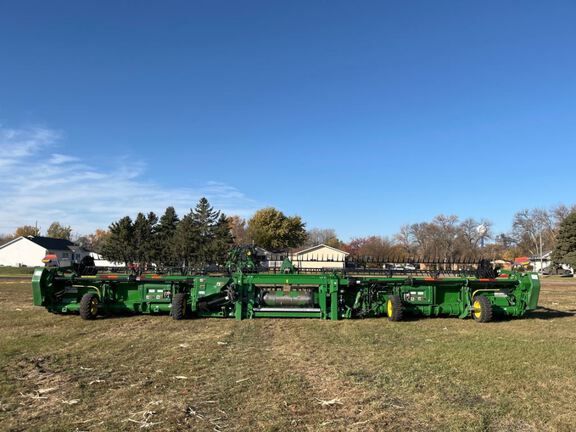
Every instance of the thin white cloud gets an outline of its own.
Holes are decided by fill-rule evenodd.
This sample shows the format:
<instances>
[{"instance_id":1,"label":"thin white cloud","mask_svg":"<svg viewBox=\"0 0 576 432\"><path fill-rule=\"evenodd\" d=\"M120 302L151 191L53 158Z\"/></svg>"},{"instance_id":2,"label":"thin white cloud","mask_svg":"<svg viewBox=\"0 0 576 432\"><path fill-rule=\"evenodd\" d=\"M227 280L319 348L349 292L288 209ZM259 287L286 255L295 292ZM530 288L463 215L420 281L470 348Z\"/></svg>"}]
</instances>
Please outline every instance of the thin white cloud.
<instances>
[{"instance_id":1,"label":"thin white cloud","mask_svg":"<svg viewBox=\"0 0 576 432\"><path fill-rule=\"evenodd\" d=\"M79 158L72 156L55 153L56 154L52 154L50 160L49 158L49 163L54 164L60 164L70 162L74 162L79 161Z\"/></svg>"},{"instance_id":2,"label":"thin white cloud","mask_svg":"<svg viewBox=\"0 0 576 432\"><path fill-rule=\"evenodd\" d=\"M0 233L12 233L20 225L37 223L44 231L53 220L72 226L76 233L88 233L97 228L105 228L112 222L125 215L135 216L138 211L153 211L161 215L167 206L174 206L180 215L186 213L204 195L214 207L226 213L247 216L255 210L256 203L234 187L220 182L210 181L196 187L167 187L146 177L146 164L142 161L135 161L127 157L117 165L103 168L92 166L76 156L54 151L62 134L45 128L7 129L0 126ZM49 155L43 158L37 155Z\"/></svg>"},{"instance_id":3,"label":"thin white cloud","mask_svg":"<svg viewBox=\"0 0 576 432\"><path fill-rule=\"evenodd\" d=\"M28 156L40 148L55 143L60 137L60 133L46 128L39 127L35 127L23 129L17 129L5 128L0 123L0 162L9 162L18 160L20 158Z\"/></svg>"}]
</instances>

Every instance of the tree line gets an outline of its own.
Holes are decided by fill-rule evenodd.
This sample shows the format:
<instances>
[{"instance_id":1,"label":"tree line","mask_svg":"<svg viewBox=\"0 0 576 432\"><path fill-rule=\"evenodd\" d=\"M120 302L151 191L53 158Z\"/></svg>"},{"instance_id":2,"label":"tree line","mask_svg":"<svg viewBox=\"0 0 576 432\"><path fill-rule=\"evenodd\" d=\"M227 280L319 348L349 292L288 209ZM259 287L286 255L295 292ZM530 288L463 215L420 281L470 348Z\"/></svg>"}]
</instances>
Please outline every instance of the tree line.
<instances>
[{"instance_id":1,"label":"tree line","mask_svg":"<svg viewBox=\"0 0 576 432\"><path fill-rule=\"evenodd\" d=\"M30 236L41 236L41 230L38 226L28 225L19 226L12 234L0 234L0 245L1 245L18 237L23 236L25 237ZM56 221L50 224L45 234L48 237L70 240L72 239L72 227L63 225L60 222Z\"/></svg>"},{"instance_id":2,"label":"tree line","mask_svg":"<svg viewBox=\"0 0 576 432\"><path fill-rule=\"evenodd\" d=\"M576 229L576 206L559 205L548 209L537 208L521 210L514 215L511 231L495 234L490 220L469 218L461 220L456 215L439 215L428 221L405 225L392 237L374 235L354 238L347 242L341 240L333 228L307 228L300 216L288 216L273 207L259 209L249 220L236 215L228 216L213 208L206 198L201 198L195 208L180 219L173 207L168 207L160 218L152 212L147 214L139 213L134 220L126 216L111 224L107 230L98 229L92 234L75 237L75 242L89 250L97 251L112 261L138 263L142 265L153 262L163 266L190 266L224 262L227 252L232 245L254 244L270 251L282 251L313 246L321 243L344 250L353 255L379 257L425 257L441 259L445 258L486 256L511 260L515 257L538 255L555 249L554 260L565 263L576 262ZM50 237L72 239L72 228L54 221L45 232ZM20 235L40 235L40 230L33 226L21 226L12 235L0 236L0 244Z\"/></svg>"},{"instance_id":3,"label":"tree line","mask_svg":"<svg viewBox=\"0 0 576 432\"><path fill-rule=\"evenodd\" d=\"M304 224L299 216L290 217L273 208L265 208L256 212L248 222L243 222L245 232L239 233L238 228L239 218L235 216L229 217L212 207L206 198L201 198L195 208L180 219L173 207L169 207L159 219L152 211L146 215L139 213L133 222L128 215L110 225L107 236L103 242L99 252L108 259L116 262L136 263L141 266L151 263L164 267L182 266L187 267L202 267L209 264L224 264L231 245L251 243L272 250L283 250L300 246L307 239Z\"/></svg>"},{"instance_id":4,"label":"tree line","mask_svg":"<svg viewBox=\"0 0 576 432\"><path fill-rule=\"evenodd\" d=\"M492 222L487 219L466 218L462 220L456 215L438 215L429 221L403 225L395 235L391 237L374 235L354 238L347 242L341 240L333 228L312 228L307 230L297 247L308 247L322 243L348 252L353 255L379 257L424 257L442 259L457 257L493 257L511 260L517 257L539 255L555 249L561 225L565 219L576 211L576 206L559 205L548 209L538 208L521 210L514 215L511 231L503 233L494 233ZM231 219L231 226L235 239L247 242L253 239L250 228L250 222L234 215Z\"/></svg>"},{"instance_id":5,"label":"tree line","mask_svg":"<svg viewBox=\"0 0 576 432\"><path fill-rule=\"evenodd\" d=\"M206 198L201 198L197 205L181 218L177 214L174 207L168 207L160 218L153 212L146 214L138 213L134 220L126 216L111 224L109 228L109 235L103 243L100 251L104 257L112 261L137 264L143 267L151 263L161 266L198 266L214 263L222 264L230 247L233 243L233 238L228 225L228 221L225 215L211 206Z\"/></svg>"}]
</instances>

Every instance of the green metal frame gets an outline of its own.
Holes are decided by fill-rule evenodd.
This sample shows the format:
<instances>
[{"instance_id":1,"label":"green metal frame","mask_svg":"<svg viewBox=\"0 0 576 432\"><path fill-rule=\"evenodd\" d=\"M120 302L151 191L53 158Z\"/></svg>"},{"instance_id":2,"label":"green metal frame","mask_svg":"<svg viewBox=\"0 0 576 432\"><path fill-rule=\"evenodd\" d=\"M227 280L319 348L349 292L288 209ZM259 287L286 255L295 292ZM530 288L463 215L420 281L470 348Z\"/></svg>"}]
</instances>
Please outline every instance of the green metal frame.
<instances>
[{"instance_id":1,"label":"green metal frame","mask_svg":"<svg viewBox=\"0 0 576 432\"><path fill-rule=\"evenodd\" d=\"M99 299L98 312L103 315L128 313L145 314L170 314L174 294L186 294L187 309L196 317L233 317L239 320L264 317L315 318L333 320L387 315L387 301L396 295L400 298L404 313L417 316L455 316L465 318L474 314L474 297L484 295L489 301L493 314L518 317L537 307L540 288L538 276L533 273L502 272L496 279L411 277L353 276L336 272L312 274L288 273L284 274L244 273L240 270L228 275L194 275L190 276L148 275L134 276L111 274L81 276L56 268L36 268L32 279L33 303L55 313L79 313L82 296L94 293ZM288 266L287 271L295 271Z\"/></svg>"}]
</instances>

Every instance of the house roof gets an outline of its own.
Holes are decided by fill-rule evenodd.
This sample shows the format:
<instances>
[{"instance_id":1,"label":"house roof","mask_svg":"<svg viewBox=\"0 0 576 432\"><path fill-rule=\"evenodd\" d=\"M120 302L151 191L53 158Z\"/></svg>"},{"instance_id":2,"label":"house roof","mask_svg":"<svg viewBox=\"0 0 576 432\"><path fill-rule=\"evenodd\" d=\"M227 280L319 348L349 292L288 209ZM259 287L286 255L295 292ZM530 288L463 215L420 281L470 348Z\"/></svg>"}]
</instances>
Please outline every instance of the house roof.
<instances>
[{"instance_id":1,"label":"house roof","mask_svg":"<svg viewBox=\"0 0 576 432\"><path fill-rule=\"evenodd\" d=\"M20 236L0 246L0 249L3 248L23 239L28 240L37 245L45 249L52 250L73 250L76 245L69 240L57 239L51 237L33 236Z\"/></svg>"},{"instance_id":2,"label":"house roof","mask_svg":"<svg viewBox=\"0 0 576 432\"><path fill-rule=\"evenodd\" d=\"M38 236L29 236L25 237L21 236L1 246L0 248L3 248L22 239L28 240L48 250L69 250L69 247L74 245L71 241L62 239L57 239L48 237Z\"/></svg>"},{"instance_id":3,"label":"house roof","mask_svg":"<svg viewBox=\"0 0 576 432\"><path fill-rule=\"evenodd\" d=\"M21 240L22 239L26 239L26 237L21 236L16 238L15 238L1 245L0 244L0 249L4 248L16 242Z\"/></svg>"},{"instance_id":4,"label":"house roof","mask_svg":"<svg viewBox=\"0 0 576 432\"><path fill-rule=\"evenodd\" d=\"M71 241L63 239L59 239L47 237L37 236L28 236L27 238L31 241L47 249L52 250L65 250L69 249L69 246L75 246Z\"/></svg>"},{"instance_id":5,"label":"house roof","mask_svg":"<svg viewBox=\"0 0 576 432\"><path fill-rule=\"evenodd\" d=\"M335 252L335 253L339 253L343 254L347 256L349 255L349 253L339 249L338 249L324 244L320 244L315 246L299 251L294 254L298 255L312 252L315 250L322 248L326 248L331 250Z\"/></svg>"}]
</instances>

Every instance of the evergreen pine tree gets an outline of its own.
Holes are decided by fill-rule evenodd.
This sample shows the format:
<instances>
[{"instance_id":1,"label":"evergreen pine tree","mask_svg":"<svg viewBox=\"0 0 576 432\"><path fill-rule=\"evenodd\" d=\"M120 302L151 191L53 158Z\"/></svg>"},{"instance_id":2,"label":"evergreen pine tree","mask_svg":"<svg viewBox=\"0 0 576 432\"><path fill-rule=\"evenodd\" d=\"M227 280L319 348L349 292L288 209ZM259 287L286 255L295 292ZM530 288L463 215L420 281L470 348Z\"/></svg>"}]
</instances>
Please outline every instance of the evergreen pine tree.
<instances>
[{"instance_id":1,"label":"evergreen pine tree","mask_svg":"<svg viewBox=\"0 0 576 432\"><path fill-rule=\"evenodd\" d=\"M141 268L143 266L146 260L145 258L146 252L146 243L148 240L148 225L146 217L143 213L138 213L133 225L133 238L132 238L135 255L135 260Z\"/></svg>"},{"instance_id":2,"label":"evergreen pine tree","mask_svg":"<svg viewBox=\"0 0 576 432\"><path fill-rule=\"evenodd\" d=\"M220 212L215 210L210 205L207 199L203 197L199 201L196 207L192 212L193 220L197 231L198 239L197 249L195 252L195 263L199 265L205 265L214 262L213 242L216 240L216 227Z\"/></svg>"},{"instance_id":3,"label":"evergreen pine tree","mask_svg":"<svg viewBox=\"0 0 576 432\"><path fill-rule=\"evenodd\" d=\"M187 267L191 266L202 267L208 264L223 264L229 249L233 242L233 238L230 228L230 223L226 216L212 207L206 198L201 198L195 208L179 220L174 207L168 207L160 219L151 211L147 216L139 212L133 223L130 217L125 217L110 225L110 233L102 250L104 256L109 259L129 263L138 263L142 269L148 264L154 263L160 267L177 266Z\"/></svg>"},{"instance_id":4,"label":"evergreen pine tree","mask_svg":"<svg viewBox=\"0 0 576 432\"><path fill-rule=\"evenodd\" d=\"M213 235L213 228L217 221L220 216L220 212L213 209L206 198L201 198L193 212L194 220L198 226L199 230L199 233L202 238L210 238L211 235Z\"/></svg>"},{"instance_id":5,"label":"evergreen pine tree","mask_svg":"<svg viewBox=\"0 0 576 432\"><path fill-rule=\"evenodd\" d=\"M214 235L212 240L209 245L209 252L210 260L209 262L222 265L226 260L227 255L234 242L234 238L230 229L230 224L228 218L223 214L221 214L214 226L213 231Z\"/></svg>"},{"instance_id":6,"label":"evergreen pine tree","mask_svg":"<svg viewBox=\"0 0 576 432\"><path fill-rule=\"evenodd\" d=\"M156 230L155 249L155 258L160 266L174 266L178 264L175 248L175 237L179 220L174 207L168 207L160 220Z\"/></svg>"},{"instance_id":7,"label":"evergreen pine tree","mask_svg":"<svg viewBox=\"0 0 576 432\"><path fill-rule=\"evenodd\" d=\"M555 264L567 264L576 269L576 211L567 216L560 225L559 231L556 240L556 246L552 254L552 259Z\"/></svg>"},{"instance_id":8,"label":"evergreen pine tree","mask_svg":"<svg viewBox=\"0 0 576 432\"><path fill-rule=\"evenodd\" d=\"M134 227L131 218L127 216L122 218L118 221L113 223L109 226L109 235L102 247L102 253L104 257L112 261L121 262L128 264L135 261L136 255L132 241L134 232Z\"/></svg>"},{"instance_id":9,"label":"evergreen pine tree","mask_svg":"<svg viewBox=\"0 0 576 432\"><path fill-rule=\"evenodd\" d=\"M144 256L145 262L151 264L156 260L157 256L157 239L158 219L157 215L153 212L149 212L146 219L147 223L146 228L146 240L144 244Z\"/></svg>"},{"instance_id":10,"label":"evergreen pine tree","mask_svg":"<svg viewBox=\"0 0 576 432\"><path fill-rule=\"evenodd\" d=\"M177 225L173 241L173 247L174 257L180 266L187 267L195 263L196 261L196 252L198 248L199 240L199 234L192 212L190 212L182 218L182 220Z\"/></svg>"}]
</instances>

